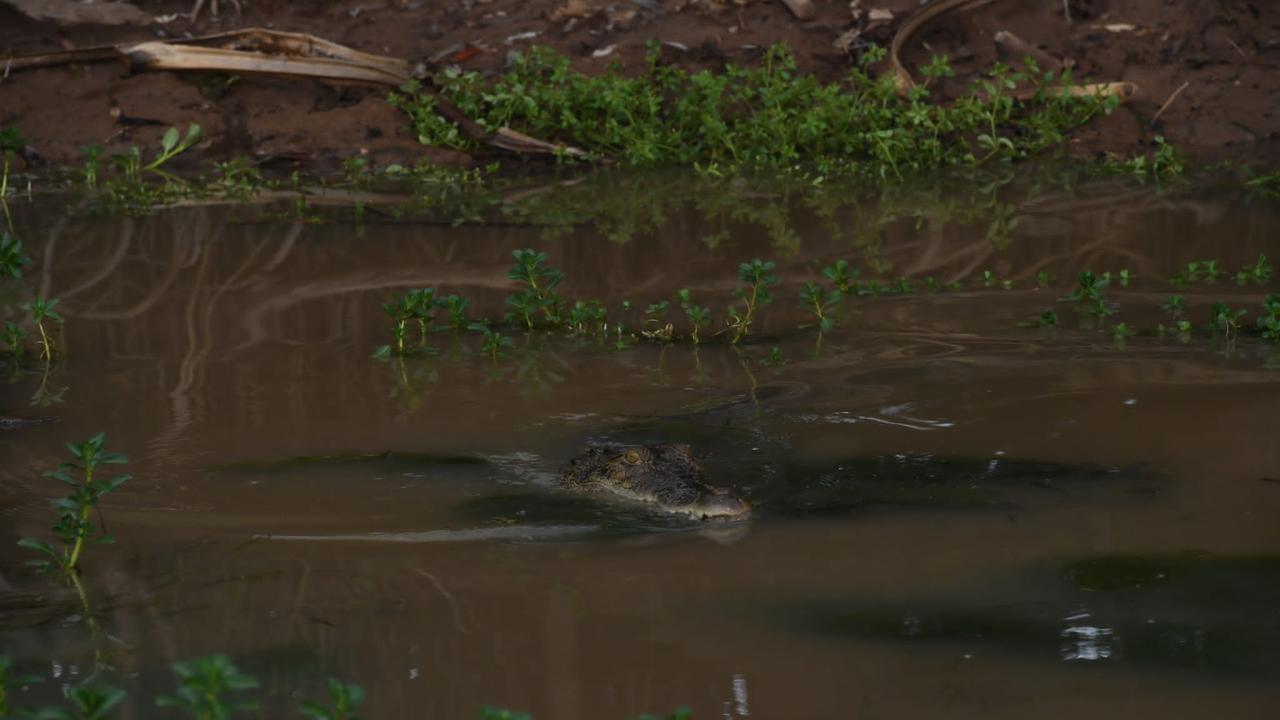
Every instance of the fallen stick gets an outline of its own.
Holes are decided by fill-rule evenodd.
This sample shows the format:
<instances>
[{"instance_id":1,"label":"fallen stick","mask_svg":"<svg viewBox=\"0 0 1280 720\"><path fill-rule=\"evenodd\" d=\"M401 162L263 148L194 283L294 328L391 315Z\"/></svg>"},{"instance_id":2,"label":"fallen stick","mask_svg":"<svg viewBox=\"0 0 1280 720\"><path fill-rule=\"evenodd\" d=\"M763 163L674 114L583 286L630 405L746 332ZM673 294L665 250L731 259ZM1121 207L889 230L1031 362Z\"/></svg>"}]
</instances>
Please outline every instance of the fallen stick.
<instances>
[{"instance_id":1,"label":"fallen stick","mask_svg":"<svg viewBox=\"0 0 1280 720\"><path fill-rule=\"evenodd\" d=\"M121 59L134 71L166 70L170 71L213 72L308 78L331 83L359 83L401 87L410 81L423 80L423 89L435 98L437 111L473 140L501 149L522 154L566 154L580 157L586 154L580 149L537 139L507 128L488 132L448 100L435 92L423 65L396 58L369 54L311 35L252 28L169 42L157 41L96 47L10 58L7 65L9 71L76 63Z\"/></svg>"},{"instance_id":2,"label":"fallen stick","mask_svg":"<svg viewBox=\"0 0 1280 720\"><path fill-rule=\"evenodd\" d=\"M782 0L782 2L795 18L803 21L812 19L814 16L814 8L811 0Z\"/></svg>"},{"instance_id":3,"label":"fallen stick","mask_svg":"<svg viewBox=\"0 0 1280 720\"><path fill-rule=\"evenodd\" d=\"M994 41L997 47L1019 60L1026 57L1031 57L1044 69L1056 72L1061 71L1066 64L1048 53L1030 44L1012 32L1001 30L994 34Z\"/></svg>"},{"instance_id":4,"label":"fallen stick","mask_svg":"<svg viewBox=\"0 0 1280 720\"><path fill-rule=\"evenodd\" d=\"M923 9L912 15L901 25L891 41L889 56L894 75L894 79L900 94L904 94L916 85L911 75L902 64L900 57L903 46L925 25L937 17L957 9L971 9L990 2L994 0L936 0Z\"/></svg>"},{"instance_id":5,"label":"fallen stick","mask_svg":"<svg viewBox=\"0 0 1280 720\"><path fill-rule=\"evenodd\" d=\"M337 59L310 57L275 57L264 53L195 46L176 46L164 42L154 41L121 48L120 53L133 71L148 71L161 70L206 72L213 71L237 74L259 74L292 77L304 77L331 82L347 82L399 86L413 78L409 75L389 72L384 68L368 66Z\"/></svg>"},{"instance_id":6,"label":"fallen stick","mask_svg":"<svg viewBox=\"0 0 1280 720\"><path fill-rule=\"evenodd\" d=\"M1164 113L1171 105L1174 101L1189 85L1189 81L1184 81L1178 88L1174 90L1166 100L1159 108L1152 118L1149 123L1149 127L1154 127L1157 122Z\"/></svg>"},{"instance_id":7,"label":"fallen stick","mask_svg":"<svg viewBox=\"0 0 1280 720\"><path fill-rule=\"evenodd\" d=\"M890 48L889 57L899 94L904 95L917 85L901 62L900 54L903 47L925 24L946 13L961 9L970 10L995 0L937 0L907 19L894 35ZM1117 97L1122 101L1132 98L1138 87L1130 81L1059 86L1048 90L1049 94L1055 96L1090 96ZM1031 88L1012 93L1015 98L1026 99L1032 97L1037 92Z\"/></svg>"}]
</instances>

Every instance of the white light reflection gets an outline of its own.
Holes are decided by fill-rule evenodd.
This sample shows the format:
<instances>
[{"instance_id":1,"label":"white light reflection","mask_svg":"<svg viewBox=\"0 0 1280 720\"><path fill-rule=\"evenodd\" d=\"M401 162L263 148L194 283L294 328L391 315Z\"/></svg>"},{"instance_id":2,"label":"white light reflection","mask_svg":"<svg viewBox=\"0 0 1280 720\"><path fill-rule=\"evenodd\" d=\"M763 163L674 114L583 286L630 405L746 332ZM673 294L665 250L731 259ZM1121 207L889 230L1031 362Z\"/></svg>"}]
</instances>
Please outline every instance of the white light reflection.
<instances>
[{"instance_id":1,"label":"white light reflection","mask_svg":"<svg viewBox=\"0 0 1280 720\"><path fill-rule=\"evenodd\" d=\"M1114 633L1112 629L1091 624L1087 622L1091 617L1088 611L1083 609L1065 616L1066 627L1061 631L1062 640L1061 653L1063 661L1097 661L1109 659L1113 654Z\"/></svg>"},{"instance_id":2,"label":"white light reflection","mask_svg":"<svg viewBox=\"0 0 1280 720\"><path fill-rule=\"evenodd\" d=\"M750 713L746 679L744 675L735 672L732 676L732 690L733 700L724 702L721 717L725 720L749 717Z\"/></svg>"}]
</instances>

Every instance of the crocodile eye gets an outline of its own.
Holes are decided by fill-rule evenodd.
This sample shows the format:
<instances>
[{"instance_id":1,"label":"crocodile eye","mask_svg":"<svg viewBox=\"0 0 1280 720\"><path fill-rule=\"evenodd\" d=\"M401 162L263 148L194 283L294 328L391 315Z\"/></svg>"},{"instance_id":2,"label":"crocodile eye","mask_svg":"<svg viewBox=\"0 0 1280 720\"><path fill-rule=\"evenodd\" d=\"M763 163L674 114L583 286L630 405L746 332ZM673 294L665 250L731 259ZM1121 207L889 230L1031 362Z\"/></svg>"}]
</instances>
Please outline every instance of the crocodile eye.
<instances>
[{"instance_id":1,"label":"crocodile eye","mask_svg":"<svg viewBox=\"0 0 1280 720\"><path fill-rule=\"evenodd\" d=\"M629 450L624 454L623 458L626 463L634 465L640 462L641 457L639 452L635 450Z\"/></svg>"}]
</instances>

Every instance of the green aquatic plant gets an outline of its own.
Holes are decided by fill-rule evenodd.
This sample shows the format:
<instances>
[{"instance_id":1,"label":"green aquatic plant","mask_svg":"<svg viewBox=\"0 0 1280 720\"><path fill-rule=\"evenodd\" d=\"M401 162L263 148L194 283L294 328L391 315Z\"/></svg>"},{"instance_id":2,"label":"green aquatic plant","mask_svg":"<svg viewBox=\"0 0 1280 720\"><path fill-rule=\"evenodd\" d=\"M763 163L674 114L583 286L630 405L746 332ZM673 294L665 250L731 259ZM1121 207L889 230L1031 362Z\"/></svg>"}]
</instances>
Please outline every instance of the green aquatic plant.
<instances>
[{"instance_id":1,"label":"green aquatic plant","mask_svg":"<svg viewBox=\"0 0 1280 720\"><path fill-rule=\"evenodd\" d=\"M259 681L239 671L226 655L216 654L207 657L176 663L173 668L181 683L174 694L157 696L156 703L157 707L173 707L183 709L193 720L226 720L241 712L257 709L257 700L244 698L228 699L226 695L259 688Z\"/></svg>"},{"instance_id":2,"label":"green aquatic plant","mask_svg":"<svg viewBox=\"0 0 1280 720\"><path fill-rule=\"evenodd\" d=\"M1280 295L1270 294L1262 301L1263 310L1256 321L1263 338L1269 341L1276 342L1280 341Z\"/></svg>"},{"instance_id":3,"label":"green aquatic plant","mask_svg":"<svg viewBox=\"0 0 1280 720\"><path fill-rule=\"evenodd\" d=\"M258 679L240 671L226 655L216 654L175 664L173 669L180 682L175 693L157 696L155 706L176 708L195 720L227 720L258 708L257 699L243 696L244 692L259 689ZM18 717L33 720L108 720L112 712L127 696L123 689L95 681L64 688L63 695L70 708L47 706L32 708L14 708L9 692L10 686L32 684L42 680L37 676L13 677L11 659L0 654L0 718ZM326 683L328 698L326 703L304 699L297 707L298 714L318 720L362 720L356 709L365 701L365 691L359 686L331 677Z\"/></svg>"},{"instance_id":4,"label":"green aquatic plant","mask_svg":"<svg viewBox=\"0 0 1280 720\"><path fill-rule=\"evenodd\" d=\"M1165 303L1161 304L1161 308L1172 317L1176 319L1184 314L1186 310L1186 305L1184 296L1178 294L1174 294L1169 296Z\"/></svg>"},{"instance_id":5,"label":"green aquatic plant","mask_svg":"<svg viewBox=\"0 0 1280 720\"><path fill-rule=\"evenodd\" d=\"M640 331L643 336L652 340L671 341L674 336L674 327L673 323L666 321L666 315L670 305L669 301L663 300L647 306L644 315L644 323L647 329Z\"/></svg>"},{"instance_id":6,"label":"green aquatic plant","mask_svg":"<svg viewBox=\"0 0 1280 720\"><path fill-rule=\"evenodd\" d=\"M1071 294L1063 299L1064 301L1085 302L1096 302L1102 300L1102 290L1108 286L1110 281L1109 273L1099 277L1091 271L1085 270L1077 274L1078 287Z\"/></svg>"},{"instance_id":7,"label":"green aquatic plant","mask_svg":"<svg viewBox=\"0 0 1280 720\"><path fill-rule=\"evenodd\" d=\"M0 127L0 202L9 195L9 183L12 159L25 148L26 142L16 126Z\"/></svg>"},{"instance_id":8,"label":"green aquatic plant","mask_svg":"<svg viewBox=\"0 0 1280 720\"><path fill-rule=\"evenodd\" d=\"M108 720L112 712L125 698L126 694L124 690L113 686L97 684L88 684L68 688L64 695L71 705L71 710L53 707L45 707L23 712L21 716L35 720Z\"/></svg>"},{"instance_id":9,"label":"green aquatic plant","mask_svg":"<svg viewBox=\"0 0 1280 720\"><path fill-rule=\"evenodd\" d=\"M498 708L490 706L484 706L481 711L481 720L533 720L533 716L528 713L512 711L508 709Z\"/></svg>"},{"instance_id":10,"label":"green aquatic plant","mask_svg":"<svg viewBox=\"0 0 1280 720\"><path fill-rule=\"evenodd\" d=\"M1059 323L1059 319L1057 313L1052 310L1047 310L1038 317L1036 321L1039 326L1046 328L1056 327Z\"/></svg>"},{"instance_id":11,"label":"green aquatic plant","mask_svg":"<svg viewBox=\"0 0 1280 720\"><path fill-rule=\"evenodd\" d=\"M698 305L693 301L690 290L686 288L678 291L676 297L677 301L683 309L691 327L690 336L695 345L700 344L700 329L710 324L710 308Z\"/></svg>"},{"instance_id":12,"label":"green aquatic plant","mask_svg":"<svg viewBox=\"0 0 1280 720\"><path fill-rule=\"evenodd\" d=\"M140 169L144 171L158 171L162 166L200 141L202 134L202 127L195 123L189 123L185 137L181 135L178 127L170 127L161 138L161 152Z\"/></svg>"},{"instance_id":13,"label":"green aquatic plant","mask_svg":"<svg viewBox=\"0 0 1280 720\"><path fill-rule=\"evenodd\" d=\"M414 301L410 293L405 295L393 295L391 301L380 305L384 312L392 321L392 329L393 345L379 347L375 353L375 357L383 357L393 354L402 356L405 352L405 340L407 332L407 324L412 319L414 310Z\"/></svg>"},{"instance_id":14,"label":"green aquatic plant","mask_svg":"<svg viewBox=\"0 0 1280 720\"><path fill-rule=\"evenodd\" d=\"M1269 198L1280 198L1280 169L1261 174L1255 174L1251 167L1246 166L1244 186L1250 191Z\"/></svg>"},{"instance_id":15,"label":"green aquatic plant","mask_svg":"<svg viewBox=\"0 0 1280 720\"><path fill-rule=\"evenodd\" d=\"M11 702L12 687L32 684L41 680L38 676L14 676L12 659L5 655L0 655L0 718L7 718L12 717L16 709Z\"/></svg>"},{"instance_id":16,"label":"green aquatic plant","mask_svg":"<svg viewBox=\"0 0 1280 720\"><path fill-rule=\"evenodd\" d=\"M1087 305L1086 312L1100 319L1106 317L1116 314L1115 308L1111 305L1102 297L1098 297Z\"/></svg>"},{"instance_id":17,"label":"green aquatic plant","mask_svg":"<svg viewBox=\"0 0 1280 720\"><path fill-rule=\"evenodd\" d=\"M529 330L533 329L539 311L547 321L554 323L558 321L563 301L556 289L565 277L563 272L548 266L549 254L531 249L513 250L514 265L507 273L507 278L521 283L525 286L523 290L508 297L507 304L513 308L513 317L524 323Z\"/></svg>"},{"instance_id":18,"label":"green aquatic plant","mask_svg":"<svg viewBox=\"0 0 1280 720\"><path fill-rule=\"evenodd\" d=\"M1133 282L1136 280L1136 276L1131 273L1128 269L1122 269L1118 272L1116 277L1119 285L1126 288Z\"/></svg>"},{"instance_id":19,"label":"green aquatic plant","mask_svg":"<svg viewBox=\"0 0 1280 720\"><path fill-rule=\"evenodd\" d=\"M649 714L643 714L634 720L693 720L694 716L692 710L687 707L677 707L670 715L664 716L656 716Z\"/></svg>"},{"instance_id":20,"label":"green aquatic plant","mask_svg":"<svg viewBox=\"0 0 1280 720\"><path fill-rule=\"evenodd\" d=\"M80 171L83 185L87 190L96 190L98 183L100 160L103 148L98 145L88 145L79 147L82 158Z\"/></svg>"},{"instance_id":21,"label":"green aquatic plant","mask_svg":"<svg viewBox=\"0 0 1280 720\"><path fill-rule=\"evenodd\" d=\"M6 229L0 229L0 275L6 275L14 279L18 279L22 277L24 267L31 264L31 259L23 254L23 247L21 241L16 238Z\"/></svg>"},{"instance_id":22,"label":"green aquatic plant","mask_svg":"<svg viewBox=\"0 0 1280 720\"><path fill-rule=\"evenodd\" d=\"M851 269L847 261L842 259L836 261L831 265L822 269L822 274L839 293L846 296L856 292L856 282L861 272L856 268Z\"/></svg>"},{"instance_id":23,"label":"green aquatic plant","mask_svg":"<svg viewBox=\"0 0 1280 720\"><path fill-rule=\"evenodd\" d=\"M1182 270L1173 276L1169 281L1176 286L1184 286L1197 281L1201 278L1201 262L1193 261L1187 263Z\"/></svg>"},{"instance_id":24,"label":"green aquatic plant","mask_svg":"<svg viewBox=\"0 0 1280 720\"><path fill-rule=\"evenodd\" d=\"M1042 270L1036 273L1036 287L1042 289L1047 289L1051 283L1051 274L1047 271Z\"/></svg>"},{"instance_id":25,"label":"green aquatic plant","mask_svg":"<svg viewBox=\"0 0 1280 720\"><path fill-rule=\"evenodd\" d=\"M25 537L18 541L18 545L47 555L50 559L39 561L46 568L58 567L69 574L76 573L86 542L91 539L98 543L111 543L112 537L104 533L94 536L94 526L90 519L92 511L99 506L101 499L112 493L132 477L126 474L104 479L94 476L100 466L127 463L125 454L105 451L105 433L100 433L85 441L66 445L76 462L64 462L57 469L44 474L71 486L71 496L53 502L58 514L58 522L52 527L61 540L61 547L55 548L52 544L35 538Z\"/></svg>"},{"instance_id":26,"label":"green aquatic plant","mask_svg":"<svg viewBox=\"0 0 1280 720\"><path fill-rule=\"evenodd\" d=\"M1258 259L1253 265L1244 267L1236 273L1237 284L1244 285L1250 281L1260 285L1266 284L1270 279L1273 273L1273 269L1265 254L1260 254Z\"/></svg>"},{"instance_id":27,"label":"green aquatic plant","mask_svg":"<svg viewBox=\"0 0 1280 720\"><path fill-rule=\"evenodd\" d=\"M28 311L32 323L36 328L40 336L41 354L47 364L51 361L57 350L46 327L46 323L63 324L64 318L54 309L61 301L57 298L49 298L39 297L22 307Z\"/></svg>"},{"instance_id":28,"label":"green aquatic plant","mask_svg":"<svg viewBox=\"0 0 1280 720\"><path fill-rule=\"evenodd\" d=\"M1153 179L1157 181L1175 178L1183 174L1186 169L1186 162L1182 154L1162 136L1158 135L1153 138L1155 149L1149 155L1139 154L1129 158L1109 157L1101 167L1105 173L1128 174L1140 180Z\"/></svg>"},{"instance_id":29,"label":"green aquatic plant","mask_svg":"<svg viewBox=\"0 0 1280 720\"><path fill-rule=\"evenodd\" d=\"M9 351L13 356L13 360L22 360L23 353L27 351L27 330L12 320L5 320L4 325L4 340L9 346Z\"/></svg>"},{"instance_id":30,"label":"green aquatic plant","mask_svg":"<svg viewBox=\"0 0 1280 720\"><path fill-rule=\"evenodd\" d=\"M747 336L759 308L772 302L773 298L771 288L778 284L778 279L773 273L777 263L770 261L763 261L758 258L742 263L739 268L738 277L747 286L734 289L734 295L742 303L730 306L728 325L733 334L731 343L736 345Z\"/></svg>"},{"instance_id":31,"label":"green aquatic plant","mask_svg":"<svg viewBox=\"0 0 1280 720\"><path fill-rule=\"evenodd\" d=\"M592 300L585 301L577 300L569 309L567 315L567 322L570 332L577 335L583 335L607 332L607 309L600 301Z\"/></svg>"},{"instance_id":32,"label":"green aquatic plant","mask_svg":"<svg viewBox=\"0 0 1280 720\"><path fill-rule=\"evenodd\" d=\"M503 350L510 349L514 344L511 338L500 334L492 329L485 322L477 322L469 325L469 329L481 334L483 339L481 346L482 351L495 361L499 357Z\"/></svg>"},{"instance_id":33,"label":"green aquatic plant","mask_svg":"<svg viewBox=\"0 0 1280 720\"><path fill-rule=\"evenodd\" d=\"M1210 283L1215 283L1227 272L1220 268L1217 261L1211 259L1202 261L1201 265L1202 269L1201 273L1203 278Z\"/></svg>"},{"instance_id":34,"label":"green aquatic plant","mask_svg":"<svg viewBox=\"0 0 1280 720\"><path fill-rule=\"evenodd\" d=\"M1228 340L1235 338L1239 331L1241 319L1247 314L1247 310L1243 309L1232 310L1226 303L1219 301L1211 305L1209 326L1213 329L1222 332Z\"/></svg>"},{"instance_id":35,"label":"green aquatic plant","mask_svg":"<svg viewBox=\"0 0 1280 720\"><path fill-rule=\"evenodd\" d=\"M459 331L463 329L468 325L468 321L466 317L466 311L469 305L469 300L456 294L452 294L440 299L438 303L446 310L448 326L455 331Z\"/></svg>"},{"instance_id":36,"label":"green aquatic plant","mask_svg":"<svg viewBox=\"0 0 1280 720\"><path fill-rule=\"evenodd\" d=\"M761 365L773 368L780 368L788 362L786 358L779 347L775 346L770 349L768 354L760 360Z\"/></svg>"},{"instance_id":37,"label":"green aquatic plant","mask_svg":"<svg viewBox=\"0 0 1280 720\"><path fill-rule=\"evenodd\" d=\"M314 701L303 701L299 707L301 713L316 720L361 720L361 716L355 711L365 698L365 691L358 685L345 683L335 678L329 678L326 683L330 704L326 706Z\"/></svg>"},{"instance_id":38,"label":"green aquatic plant","mask_svg":"<svg viewBox=\"0 0 1280 720\"><path fill-rule=\"evenodd\" d=\"M435 297L435 288L421 288L409 292L406 299L410 316L417 324L419 329L419 348L425 348L430 325L435 319L437 303Z\"/></svg>"},{"instance_id":39,"label":"green aquatic plant","mask_svg":"<svg viewBox=\"0 0 1280 720\"><path fill-rule=\"evenodd\" d=\"M1190 335L1193 328L1192 323L1185 319L1175 319L1172 326L1166 326L1162 323L1157 324L1156 331L1158 335L1162 337L1169 333L1174 333L1184 343L1190 339Z\"/></svg>"},{"instance_id":40,"label":"green aquatic plant","mask_svg":"<svg viewBox=\"0 0 1280 720\"><path fill-rule=\"evenodd\" d=\"M214 164L214 179L211 183L212 187L220 190L223 197L241 202L247 202L259 191L269 185L251 159L243 156L238 156L230 160Z\"/></svg>"},{"instance_id":41,"label":"green aquatic plant","mask_svg":"<svg viewBox=\"0 0 1280 720\"><path fill-rule=\"evenodd\" d=\"M829 332L834 326L834 320L829 314L841 301L844 295L839 288L824 289L817 282L807 281L800 292L800 298L803 305L813 313L819 332Z\"/></svg>"}]
</instances>

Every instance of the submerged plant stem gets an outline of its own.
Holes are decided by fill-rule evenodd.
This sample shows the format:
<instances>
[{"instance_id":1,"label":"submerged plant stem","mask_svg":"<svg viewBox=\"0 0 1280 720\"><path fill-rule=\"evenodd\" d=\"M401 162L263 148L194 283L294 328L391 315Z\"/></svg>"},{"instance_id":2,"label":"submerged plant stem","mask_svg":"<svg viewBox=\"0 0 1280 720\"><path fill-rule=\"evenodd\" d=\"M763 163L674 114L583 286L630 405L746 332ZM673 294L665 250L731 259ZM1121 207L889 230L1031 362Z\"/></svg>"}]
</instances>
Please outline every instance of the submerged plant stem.
<instances>
[{"instance_id":1,"label":"submerged plant stem","mask_svg":"<svg viewBox=\"0 0 1280 720\"><path fill-rule=\"evenodd\" d=\"M79 521L77 538L66 565L67 570L74 576L77 571L77 564L82 551L88 527L89 516L94 506L85 503L79 510ZM93 466L87 466L85 470L84 486L92 486Z\"/></svg>"}]
</instances>

